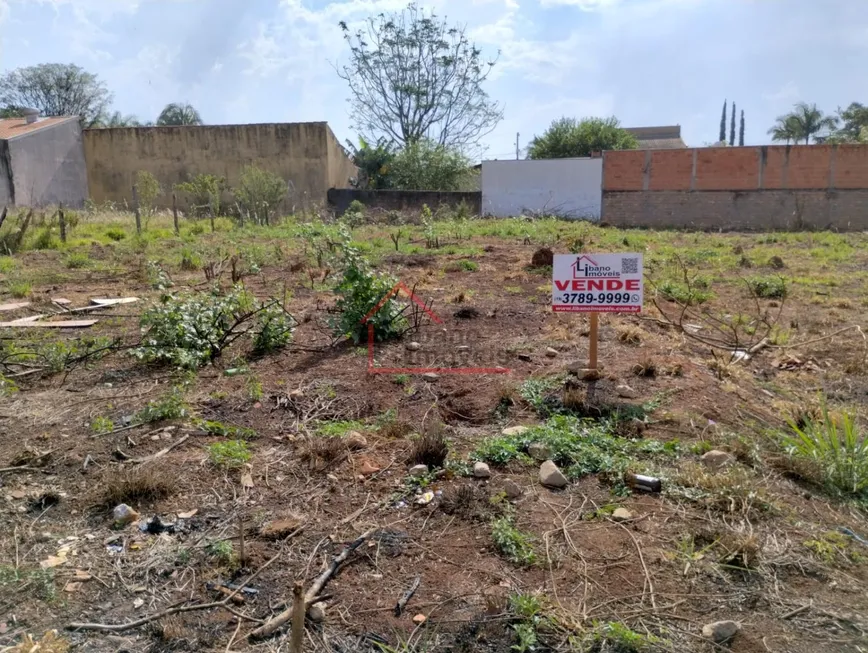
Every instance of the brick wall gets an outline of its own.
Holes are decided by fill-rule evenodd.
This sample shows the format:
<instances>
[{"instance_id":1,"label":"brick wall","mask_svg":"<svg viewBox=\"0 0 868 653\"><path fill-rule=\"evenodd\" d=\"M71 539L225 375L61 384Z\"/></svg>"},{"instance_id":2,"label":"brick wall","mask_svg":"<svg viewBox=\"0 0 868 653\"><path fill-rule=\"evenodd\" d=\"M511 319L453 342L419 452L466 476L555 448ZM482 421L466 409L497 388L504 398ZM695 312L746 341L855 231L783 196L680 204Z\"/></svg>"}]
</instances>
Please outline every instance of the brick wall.
<instances>
[{"instance_id":1,"label":"brick wall","mask_svg":"<svg viewBox=\"0 0 868 653\"><path fill-rule=\"evenodd\" d=\"M664 228L736 229L776 229L829 228L845 230L868 230L868 145L814 145L810 146L775 146L645 151L609 151L604 154L602 220L613 225Z\"/></svg>"}]
</instances>

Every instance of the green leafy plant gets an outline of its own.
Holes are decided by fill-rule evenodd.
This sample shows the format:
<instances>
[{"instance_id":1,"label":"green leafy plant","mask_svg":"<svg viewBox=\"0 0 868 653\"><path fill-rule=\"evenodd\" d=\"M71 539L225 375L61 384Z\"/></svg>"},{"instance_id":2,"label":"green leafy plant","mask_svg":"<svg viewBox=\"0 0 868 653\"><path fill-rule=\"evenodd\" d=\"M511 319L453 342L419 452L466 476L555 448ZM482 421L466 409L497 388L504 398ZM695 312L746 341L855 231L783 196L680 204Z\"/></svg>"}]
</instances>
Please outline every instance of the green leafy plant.
<instances>
[{"instance_id":1,"label":"green leafy plant","mask_svg":"<svg viewBox=\"0 0 868 653\"><path fill-rule=\"evenodd\" d=\"M656 289L666 299L686 305L699 305L707 302L713 297L713 293L708 289L708 283L701 280L694 280L689 286L685 283L679 282L672 280L663 280Z\"/></svg>"},{"instance_id":2,"label":"green leafy plant","mask_svg":"<svg viewBox=\"0 0 868 653\"><path fill-rule=\"evenodd\" d=\"M116 227L110 227L104 231L106 237L113 241L118 242L125 239L127 235L124 230Z\"/></svg>"},{"instance_id":3,"label":"green leafy plant","mask_svg":"<svg viewBox=\"0 0 868 653\"><path fill-rule=\"evenodd\" d=\"M19 391L18 387L13 380L8 378L1 373L0 374L0 398L7 397Z\"/></svg>"},{"instance_id":4,"label":"green leafy plant","mask_svg":"<svg viewBox=\"0 0 868 653\"><path fill-rule=\"evenodd\" d=\"M784 299L787 295L787 289L786 280L781 277L756 277L747 280L747 284L751 290L757 297L773 299Z\"/></svg>"},{"instance_id":5,"label":"green leafy plant","mask_svg":"<svg viewBox=\"0 0 868 653\"><path fill-rule=\"evenodd\" d=\"M467 260L460 260L451 262L444 266L444 271L449 272L467 271L472 272L478 271L479 265L475 261Z\"/></svg>"},{"instance_id":6,"label":"green leafy plant","mask_svg":"<svg viewBox=\"0 0 868 653\"><path fill-rule=\"evenodd\" d=\"M651 635L644 634L634 631L624 624L617 622L595 622L594 629L590 637L591 650L610 651L621 653L643 653L660 650L660 646L665 642L661 638Z\"/></svg>"},{"instance_id":7,"label":"green leafy plant","mask_svg":"<svg viewBox=\"0 0 868 653\"><path fill-rule=\"evenodd\" d=\"M553 121L549 128L540 136L534 136L528 148L528 156L532 159L542 159L580 157L590 157L592 153L607 150L635 149L639 145L636 137L621 127L619 122L615 117L603 118L587 118L580 120L573 118L563 117Z\"/></svg>"},{"instance_id":8,"label":"green leafy plant","mask_svg":"<svg viewBox=\"0 0 868 653\"><path fill-rule=\"evenodd\" d=\"M356 344L367 340L369 325L373 327L375 341L383 341L400 337L407 329L407 322L397 301L392 297L387 298L394 285L394 280L375 273L358 249L349 244L349 234L343 233L340 246L341 252L342 277L333 290L339 297L335 307L340 317L331 321L333 332L338 336L350 336Z\"/></svg>"},{"instance_id":9,"label":"green leafy plant","mask_svg":"<svg viewBox=\"0 0 868 653\"><path fill-rule=\"evenodd\" d=\"M234 191L234 195L240 206L252 219L257 224L269 225L271 217L287 195L288 187L285 181L277 175L269 171L253 166L245 166L241 172L239 185Z\"/></svg>"},{"instance_id":10,"label":"green leafy plant","mask_svg":"<svg viewBox=\"0 0 868 653\"><path fill-rule=\"evenodd\" d=\"M163 396L150 402L141 410L136 415L137 421L144 423L163 421L184 418L189 414L189 409L185 401L182 387L178 386L173 386L171 390Z\"/></svg>"},{"instance_id":11,"label":"green leafy plant","mask_svg":"<svg viewBox=\"0 0 868 653\"><path fill-rule=\"evenodd\" d=\"M97 434L103 434L108 433L114 430L114 422L110 418L103 416L96 416L91 423L91 430Z\"/></svg>"},{"instance_id":12,"label":"green leafy plant","mask_svg":"<svg viewBox=\"0 0 868 653\"><path fill-rule=\"evenodd\" d=\"M235 468L240 467L249 461L252 455L249 449L247 442L243 440L234 439L234 440L223 441L210 444L208 448L210 459L213 464L219 467L228 468Z\"/></svg>"},{"instance_id":13,"label":"green leafy plant","mask_svg":"<svg viewBox=\"0 0 868 653\"><path fill-rule=\"evenodd\" d=\"M210 435L225 437L230 437L234 439L252 439L258 437L257 432L250 428L231 425L217 421L203 420L194 420L194 424Z\"/></svg>"},{"instance_id":14,"label":"green leafy plant","mask_svg":"<svg viewBox=\"0 0 868 653\"><path fill-rule=\"evenodd\" d=\"M222 564L232 564L235 560L233 543L229 540L219 540L208 545L206 548L207 553L215 558Z\"/></svg>"},{"instance_id":15,"label":"green leafy plant","mask_svg":"<svg viewBox=\"0 0 868 653\"><path fill-rule=\"evenodd\" d=\"M226 187L226 182L224 178L209 174L199 174L188 181L176 184L174 188L187 195L191 203L190 209L193 215L200 217L208 215L212 211L215 216L220 214L221 203L221 196Z\"/></svg>"},{"instance_id":16,"label":"green leafy plant","mask_svg":"<svg viewBox=\"0 0 868 653\"><path fill-rule=\"evenodd\" d=\"M495 547L499 553L515 564L526 566L533 565L536 561L537 557L532 544L533 539L531 535L523 532L515 526L514 519L511 515L505 515L496 519L492 523L492 536Z\"/></svg>"},{"instance_id":17,"label":"green leafy plant","mask_svg":"<svg viewBox=\"0 0 868 653\"><path fill-rule=\"evenodd\" d=\"M252 298L242 287L236 287L224 296L217 291L191 296L164 295L160 301L145 311L140 320L143 336L141 346L132 350L133 355L146 362L165 362L187 369L194 369L212 361L227 347L244 333L240 326L256 313Z\"/></svg>"},{"instance_id":18,"label":"green leafy plant","mask_svg":"<svg viewBox=\"0 0 868 653\"><path fill-rule=\"evenodd\" d=\"M287 346L291 341L295 323L293 319L280 305L275 302L267 306L257 313L255 324L253 328L253 353L259 355L266 354Z\"/></svg>"},{"instance_id":19,"label":"green leafy plant","mask_svg":"<svg viewBox=\"0 0 868 653\"><path fill-rule=\"evenodd\" d=\"M833 417L824 402L822 406L822 420L809 420L802 428L793 421L788 422L793 434L784 435L782 440L785 450L791 455L806 462L815 469L821 480L836 490L849 495L864 496L868 491L868 438L861 434L853 416L846 413L836 413Z\"/></svg>"},{"instance_id":20,"label":"green leafy plant","mask_svg":"<svg viewBox=\"0 0 868 653\"><path fill-rule=\"evenodd\" d=\"M469 160L458 150L423 138L408 144L396 154L391 164L391 180L394 188L408 190L460 191L470 176Z\"/></svg>"},{"instance_id":21,"label":"green leafy plant","mask_svg":"<svg viewBox=\"0 0 868 653\"><path fill-rule=\"evenodd\" d=\"M28 297L31 293L32 289L31 283L27 281L23 281L19 280L19 281L10 282L7 287L9 293L15 298L20 299Z\"/></svg>"},{"instance_id":22,"label":"green leafy plant","mask_svg":"<svg viewBox=\"0 0 868 653\"><path fill-rule=\"evenodd\" d=\"M83 252L70 252L65 258L64 262L67 268L74 269L84 268L89 266L91 261L87 253Z\"/></svg>"},{"instance_id":23,"label":"green leafy plant","mask_svg":"<svg viewBox=\"0 0 868 653\"><path fill-rule=\"evenodd\" d=\"M162 191L160 184L154 175L147 171L141 170L136 173L136 182L135 182L138 200L141 211L145 216L153 215L156 209L156 200L161 195Z\"/></svg>"},{"instance_id":24,"label":"green leafy plant","mask_svg":"<svg viewBox=\"0 0 868 653\"><path fill-rule=\"evenodd\" d=\"M154 260L149 260L146 265L146 274L149 285L156 290L165 290L174 285L168 274L163 268L159 262Z\"/></svg>"},{"instance_id":25,"label":"green leafy plant","mask_svg":"<svg viewBox=\"0 0 868 653\"><path fill-rule=\"evenodd\" d=\"M180 266L182 270L189 271L193 271L201 269L203 265L201 255L196 250L188 246L186 246L181 249L180 256Z\"/></svg>"}]
</instances>

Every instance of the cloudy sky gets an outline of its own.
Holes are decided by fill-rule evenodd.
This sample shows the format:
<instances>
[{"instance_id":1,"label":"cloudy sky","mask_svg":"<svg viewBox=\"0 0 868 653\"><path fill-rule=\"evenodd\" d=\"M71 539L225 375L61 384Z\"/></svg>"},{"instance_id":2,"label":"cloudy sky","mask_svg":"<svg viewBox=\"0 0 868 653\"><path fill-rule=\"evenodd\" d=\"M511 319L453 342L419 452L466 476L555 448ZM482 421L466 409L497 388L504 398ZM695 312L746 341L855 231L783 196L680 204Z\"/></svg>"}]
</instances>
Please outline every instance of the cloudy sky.
<instances>
[{"instance_id":1,"label":"cloudy sky","mask_svg":"<svg viewBox=\"0 0 868 653\"><path fill-rule=\"evenodd\" d=\"M777 116L799 101L815 102L828 113L852 101L868 102L868 0L495 0L426 0L440 15L467 26L474 40L489 56L501 55L486 89L505 108L505 120L483 141L490 159L514 156L516 131L524 144L559 116L616 115L625 126L680 124L687 144L698 146L716 140L723 98L734 100L746 114L746 143L767 143L766 131ZM337 22L353 23L379 12L401 9L405 0L0 0L0 70L48 62L72 62L100 75L114 92L116 109L153 121L166 102L186 100L198 108L208 124L327 120L341 140L355 136L348 116L347 89L333 70L347 55Z\"/></svg>"}]
</instances>

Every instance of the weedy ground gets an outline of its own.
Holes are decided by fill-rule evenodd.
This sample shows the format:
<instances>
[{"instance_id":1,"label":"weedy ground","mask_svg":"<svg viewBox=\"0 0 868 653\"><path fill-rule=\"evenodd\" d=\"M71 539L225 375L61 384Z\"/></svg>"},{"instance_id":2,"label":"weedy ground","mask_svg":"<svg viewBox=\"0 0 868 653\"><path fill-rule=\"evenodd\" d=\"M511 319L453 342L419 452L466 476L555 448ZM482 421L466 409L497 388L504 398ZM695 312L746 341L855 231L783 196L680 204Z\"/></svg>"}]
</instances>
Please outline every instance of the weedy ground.
<instances>
[{"instance_id":1,"label":"weedy ground","mask_svg":"<svg viewBox=\"0 0 868 653\"><path fill-rule=\"evenodd\" d=\"M66 244L44 217L17 242L15 216L6 222L0 241L17 243L17 254L0 257L0 303L30 301L32 306L1 314L5 320L62 309L53 298L84 306L94 297L137 296L143 301L101 310L87 330L0 328L0 646L55 635L79 651L288 650L287 629L260 643L245 635L287 605L296 579L308 585L356 536L375 529L326 588L326 620L308 624L305 651L701 651L770 652L860 651L867 647L866 451L868 235L827 233L707 234L621 230L558 220L478 220L448 213L422 227L416 215L354 227L350 244L379 272L400 280L433 309L439 323L418 310L402 339L374 343L372 364L366 342L334 337L339 226L300 214L271 227L238 227L230 220L182 220L180 236L173 236L170 216L154 215L138 237L129 214L97 211L77 214ZM566 368L587 356L588 320L549 312L551 269L532 265L533 253L544 246L558 252L643 252L647 274L645 311L639 316L602 316L599 345L604 377L591 384L576 379ZM216 317L183 340L201 348L195 356L146 350L139 319L165 296L194 298ZM229 606L183 612L118 632L65 630L71 621L123 625L171 607L221 600L220 583L241 583L279 554ZM542 445L571 481L563 491L541 487L533 454ZM725 618L743 625L733 641L719 647L701 637L702 624ZM632 472L660 477L663 492L646 494L629 483ZM423 375L417 368L505 368L505 373ZM116 525L111 510L122 501L140 513L137 523ZM711 449L729 453L729 465L714 470L700 460ZM394 605L418 576L420 585L399 617ZM491 477L474 478L474 462L487 462ZM262 320L233 321L266 305ZM427 463L429 472L409 476L410 466ZM631 517L616 522L616 509L627 508ZM368 365L400 371L370 374Z\"/></svg>"}]
</instances>

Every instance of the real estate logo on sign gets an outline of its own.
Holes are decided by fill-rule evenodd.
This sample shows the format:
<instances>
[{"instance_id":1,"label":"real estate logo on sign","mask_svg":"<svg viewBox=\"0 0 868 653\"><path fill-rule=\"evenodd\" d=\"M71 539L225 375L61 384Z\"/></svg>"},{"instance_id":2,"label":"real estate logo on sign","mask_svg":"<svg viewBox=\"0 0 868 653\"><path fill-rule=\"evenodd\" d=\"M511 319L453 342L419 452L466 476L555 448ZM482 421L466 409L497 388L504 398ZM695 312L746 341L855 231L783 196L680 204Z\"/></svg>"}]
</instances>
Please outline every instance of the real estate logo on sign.
<instances>
[{"instance_id":1,"label":"real estate logo on sign","mask_svg":"<svg viewBox=\"0 0 868 653\"><path fill-rule=\"evenodd\" d=\"M617 254L583 254L555 255L553 265L552 308L554 312L618 312L635 313L641 311L643 300L643 261L641 253L621 253Z\"/></svg>"}]
</instances>

